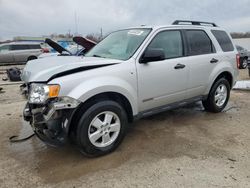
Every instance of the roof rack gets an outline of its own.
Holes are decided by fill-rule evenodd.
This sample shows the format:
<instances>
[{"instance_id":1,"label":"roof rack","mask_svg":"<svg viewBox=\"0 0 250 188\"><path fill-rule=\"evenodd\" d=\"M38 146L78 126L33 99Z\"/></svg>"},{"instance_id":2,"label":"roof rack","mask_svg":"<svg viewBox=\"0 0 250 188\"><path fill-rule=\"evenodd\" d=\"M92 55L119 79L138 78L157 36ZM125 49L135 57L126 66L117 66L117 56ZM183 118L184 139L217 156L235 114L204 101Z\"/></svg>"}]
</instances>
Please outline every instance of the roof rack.
<instances>
[{"instance_id":1,"label":"roof rack","mask_svg":"<svg viewBox=\"0 0 250 188\"><path fill-rule=\"evenodd\" d=\"M215 23L209 22L197 21L183 20L177 20L173 22L172 25L194 25L205 26L209 26L218 27Z\"/></svg>"}]
</instances>

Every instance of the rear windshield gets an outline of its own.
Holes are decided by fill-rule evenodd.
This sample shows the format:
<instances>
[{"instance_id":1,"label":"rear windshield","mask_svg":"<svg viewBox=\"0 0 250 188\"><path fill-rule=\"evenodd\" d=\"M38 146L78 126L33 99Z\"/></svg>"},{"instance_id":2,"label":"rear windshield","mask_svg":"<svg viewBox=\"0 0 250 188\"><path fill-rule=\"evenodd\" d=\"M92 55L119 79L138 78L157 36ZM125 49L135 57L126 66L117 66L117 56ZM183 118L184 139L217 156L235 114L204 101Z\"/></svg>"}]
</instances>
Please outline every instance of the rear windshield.
<instances>
[{"instance_id":1,"label":"rear windshield","mask_svg":"<svg viewBox=\"0 0 250 188\"><path fill-rule=\"evenodd\" d=\"M217 30L211 30L211 31L217 40L221 47L224 52L234 51L234 47L229 36L228 35L225 31Z\"/></svg>"}]
</instances>

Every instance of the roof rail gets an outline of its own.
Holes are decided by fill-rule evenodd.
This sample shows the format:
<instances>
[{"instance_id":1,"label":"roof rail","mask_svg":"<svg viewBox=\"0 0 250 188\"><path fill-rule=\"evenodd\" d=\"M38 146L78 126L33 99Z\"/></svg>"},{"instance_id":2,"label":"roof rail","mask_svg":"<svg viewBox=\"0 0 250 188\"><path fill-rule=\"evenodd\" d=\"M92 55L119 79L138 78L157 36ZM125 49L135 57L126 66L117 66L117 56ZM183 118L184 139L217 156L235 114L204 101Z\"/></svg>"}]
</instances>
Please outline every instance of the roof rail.
<instances>
[{"instance_id":1,"label":"roof rail","mask_svg":"<svg viewBox=\"0 0 250 188\"><path fill-rule=\"evenodd\" d=\"M198 25L203 26L201 25L205 26L209 26L218 27L215 23L209 22L197 21L183 20L177 20L173 22L172 25Z\"/></svg>"}]
</instances>

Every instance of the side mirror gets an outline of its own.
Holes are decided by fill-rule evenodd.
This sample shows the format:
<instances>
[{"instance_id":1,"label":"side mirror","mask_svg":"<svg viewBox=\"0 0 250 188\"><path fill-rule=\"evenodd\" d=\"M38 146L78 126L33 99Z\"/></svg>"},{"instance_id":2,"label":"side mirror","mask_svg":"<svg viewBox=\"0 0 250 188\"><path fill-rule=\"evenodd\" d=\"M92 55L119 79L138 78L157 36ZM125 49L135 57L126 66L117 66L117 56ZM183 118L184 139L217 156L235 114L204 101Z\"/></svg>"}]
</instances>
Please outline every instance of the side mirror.
<instances>
[{"instance_id":1,"label":"side mirror","mask_svg":"<svg viewBox=\"0 0 250 188\"><path fill-rule=\"evenodd\" d=\"M143 64L141 63L146 63L156 61L160 61L165 59L165 54L163 49L161 48L150 48L146 49L146 50L142 56L139 62L139 63Z\"/></svg>"}]
</instances>

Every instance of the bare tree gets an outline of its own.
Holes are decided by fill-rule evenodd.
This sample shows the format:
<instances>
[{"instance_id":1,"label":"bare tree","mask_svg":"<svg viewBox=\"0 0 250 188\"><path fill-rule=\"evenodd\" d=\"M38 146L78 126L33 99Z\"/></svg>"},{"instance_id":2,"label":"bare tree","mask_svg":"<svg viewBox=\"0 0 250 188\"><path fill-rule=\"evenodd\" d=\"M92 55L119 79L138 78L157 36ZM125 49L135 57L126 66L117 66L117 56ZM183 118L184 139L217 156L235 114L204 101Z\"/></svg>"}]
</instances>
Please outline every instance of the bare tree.
<instances>
[{"instance_id":1,"label":"bare tree","mask_svg":"<svg viewBox=\"0 0 250 188\"><path fill-rule=\"evenodd\" d=\"M98 43L99 42L103 39L101 35L102 34L96 33L97 34L93 33L90 33L92 34L88 34L87 33L86 38L96 42Z\"/></svg>"},{"instance_id":2,"label":"bare tree","mask_svg":"<svg viewBox=\"0 0 250 188\"><path fill-rule=\"evenodd\" d=\"M231 33L232 38L250 38L250 32L244 32L246 33L240 32L235 32Z\"/></svg>"}]
</instances>

